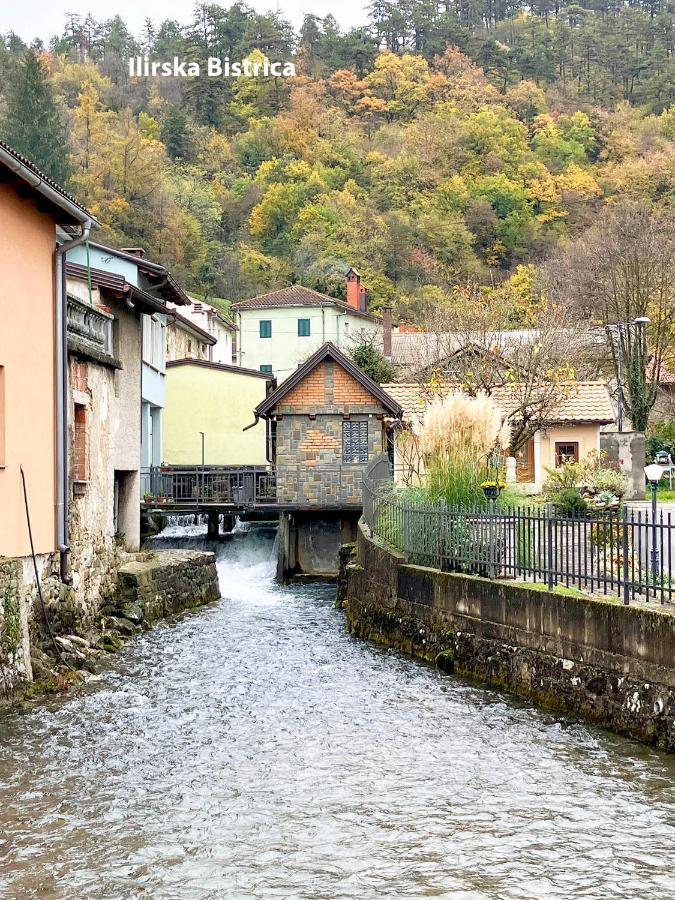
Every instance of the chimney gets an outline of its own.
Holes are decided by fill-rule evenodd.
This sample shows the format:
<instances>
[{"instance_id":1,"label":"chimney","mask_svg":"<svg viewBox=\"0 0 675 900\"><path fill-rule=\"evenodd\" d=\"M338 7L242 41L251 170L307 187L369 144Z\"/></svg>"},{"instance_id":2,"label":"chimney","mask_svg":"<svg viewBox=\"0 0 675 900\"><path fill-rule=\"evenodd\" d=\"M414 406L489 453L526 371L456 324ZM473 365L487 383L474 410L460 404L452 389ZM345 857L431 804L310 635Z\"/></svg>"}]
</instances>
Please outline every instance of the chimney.
<instances>
[{"instance_id":1,"label":"chimney","mask_svg":"<svg viewBox=\"0 0 675 900\"><path fill-rule=\"evenodd\" d=\"M365 295L365 288L362 288L360 281L360 275L356 269L350 268L346 275L346 301L349 306L357 310L362 310L362 295Z\"/></svg>"},{"instance_id":2,"label":"chimney","mask_svg":"<svg viewBox=\"0 0 675 900\"><path fill-rule=\"evenodd\" d=\"M392 355L392 307L385 307L383 311L383 354L385 358L390 359Z\"/></svg>"},{"instance_id":3,"label":"chimney","mask_svg":"<svg viewBox=\"0 0 675 900\"><path fill-rule=\"evenodd\" d=\"M144 248L140 247L130 247L126 248L121 248L121 252L143 259L145 256L145 252Z\"/></svg>"}]
</instances>

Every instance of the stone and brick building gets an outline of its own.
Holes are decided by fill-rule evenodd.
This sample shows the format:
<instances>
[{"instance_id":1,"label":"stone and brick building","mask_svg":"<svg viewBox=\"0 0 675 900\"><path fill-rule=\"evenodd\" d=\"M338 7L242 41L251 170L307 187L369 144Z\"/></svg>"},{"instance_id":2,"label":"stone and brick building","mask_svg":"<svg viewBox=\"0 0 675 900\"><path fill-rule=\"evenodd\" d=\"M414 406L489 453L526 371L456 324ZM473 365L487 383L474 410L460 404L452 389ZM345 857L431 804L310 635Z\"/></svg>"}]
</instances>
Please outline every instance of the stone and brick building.
<instances>
[{"instance_id":1,"label":"stone and brick building","mask_svg":"<svg viewBox=\"0 0 675 900\"><path fill-rule=\"evenodd\" d=\"M268 420L270 460L276 464L278 503L296 510L282 515L280 521L280 574L326 574L335 572L339 544L352 534L362 508L362 475L367 463L387 448L386 419L400 417L401 406L332 343L327 342L257 406L256 417Z\"/></svg>"}]
</instances>

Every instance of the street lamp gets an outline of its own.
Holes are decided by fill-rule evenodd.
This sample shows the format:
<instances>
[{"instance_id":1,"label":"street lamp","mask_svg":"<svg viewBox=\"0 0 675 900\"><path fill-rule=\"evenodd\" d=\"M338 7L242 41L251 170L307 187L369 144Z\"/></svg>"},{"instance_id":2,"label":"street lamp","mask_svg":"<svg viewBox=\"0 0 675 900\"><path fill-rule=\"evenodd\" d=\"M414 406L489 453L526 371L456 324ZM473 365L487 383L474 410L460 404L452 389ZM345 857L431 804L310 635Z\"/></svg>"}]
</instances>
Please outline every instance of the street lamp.
<instances>
[{"instance_id":1,"label":"street lamp","mask_svg":"<svg viewBox=\"0 0 675 900\"><path fill-rule=\"evenodd\" d=\"M659 556L657 536L657 490L664 471L663 467L655 463L644 467L645 475L651 489L652 497L652 541L651 558L654 588L656 591L659 569Z\"/></svg>"}]
</instances>

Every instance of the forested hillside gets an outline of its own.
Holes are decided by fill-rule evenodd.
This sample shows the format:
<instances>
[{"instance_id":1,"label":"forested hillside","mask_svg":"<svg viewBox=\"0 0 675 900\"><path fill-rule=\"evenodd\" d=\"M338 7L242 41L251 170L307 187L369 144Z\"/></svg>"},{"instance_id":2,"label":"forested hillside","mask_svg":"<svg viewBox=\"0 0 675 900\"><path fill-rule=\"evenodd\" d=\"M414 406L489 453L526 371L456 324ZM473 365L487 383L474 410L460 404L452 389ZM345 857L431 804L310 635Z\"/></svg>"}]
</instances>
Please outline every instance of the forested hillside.
<instances>
[{"instance_id":1,"label":"forested hillside","mask_svg":"<svg viewBox=\"0 0 675 900\"><path fill-rule=\"evenodd\" d=\"M48 46L26 47L14 34L0 43L0 135L63 181L102 220L104 240L123 246L139 245L168 266L195 292L235 299L296 281L340 297L347 266L358 267L375 306L390 303L413 319L467 291L509 298L512 324L527 324L538 264L592 225L619 199L646 200L655 215L673 213L675 174L675 114L669 106L675 92L675 12L667 0L612 4L599 0L567 5L541 0L529 6L485 0L376 2L372 3L369 27L343 32L333 18L306 17L299 35L278 15L259 15L244 6L197 5L191 23L165 21L134 37L118 17L102 23L70 16L62 35ZM296 79L129 78L127 59L142 52L154 59L263 56L297 63Z\"/></svg>"}]
</instances>

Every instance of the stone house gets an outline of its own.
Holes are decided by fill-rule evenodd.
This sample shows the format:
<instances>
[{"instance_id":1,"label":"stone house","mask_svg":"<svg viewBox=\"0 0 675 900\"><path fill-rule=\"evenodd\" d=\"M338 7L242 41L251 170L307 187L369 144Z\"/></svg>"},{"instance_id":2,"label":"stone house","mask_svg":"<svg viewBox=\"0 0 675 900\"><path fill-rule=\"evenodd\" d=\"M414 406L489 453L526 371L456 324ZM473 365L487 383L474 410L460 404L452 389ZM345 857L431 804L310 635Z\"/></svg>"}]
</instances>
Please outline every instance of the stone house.
<instances>
[{"instance_id":1,"label":"stone house","mask_svg":"<svg viewBox=\"0 0 675 900\"><path fill-rule=\"evenodd\" d=\"M237 365L237 325L218 308L204 301L198 300L191 297L191 304L181 309L181 315L209 334L215 339L215 343L211 346L208 359L213 362L229 365Z\"/></svg>"},{"instance_id":2,"label":"stone house","mask_svg":"<svg viewBox=\"0 0 675 900\"><path fill-rule=\"evenodd\" d=\"M141 469L160 464L162 460L162 430L165 399L165 373L169 303L174 307L188 307L191 301L165 267L146 258L143 248L116 249L91 241L74 249L68 256L69 267L77 267L78 274L90 268L122 276L129 301L143 306L142 323L141 427ZM145 491L144 476L141 477L141 494Z\"/></svg>"},{"instance_id":3,"label":"stone house","mask_svg":"<svg viewBox=\"0 0 675 900\"><path fill-rule=\"evenodd\" d=\"M361 479L366 463L387 449L386 417L399 417L402 408L381 387L357 367L351 359L328 341L259 404L255 411L256 417L270 421L270 458L277 466L277 497L279 503L323 507L359 507L361 503Z\"/></svg>"},{"instance_id":4,"label":"stone house","mask_svg":"<svg viewBox=\"0 0 675 900\"><path fill-rule=\"evenodd\" d=\"M238 364L251 369L257 369L272 374L281 382L290 376L298 366L328 340L340 349L347 349L363 334L371 335L381 342L382 320L367 310L367 294L355 269L350 269L346 277L346 301L339 300L302 286L296 285L233 304L232 311L236 314L239 331L237 353Z\"/></svg>"},{"instance_id":5,"label":"stone house","mask_svg":"<svg viewBox=\"0 0 675 900\"><path fill-rule=\"evenodd\" d=\"M191 359L210 361L218 339L174 308L170 308L167 317L166 342L166 363L176 360ZM191 307L185 307L186 311Z\"/></svg>"},{"instance_id":6,"label":"stone house","mask_svg":"<svg viewBox=\"0 0 675 900\"><path fill-rule=\"evenodd\" d=\"M286 509L280 516L279 577L285 578L292 574L318 575L335 574L340 543L352 538L362 507L362 479L366 464L387 449L386 419L400 416L402 409L381 387L357 367L351 359L332 343L326 342L256 407L255 416L268 421L269 458L276 465L277 503Z\"/></svg>"},{"instance_id":7,"label":"stone house","mask_svg":"<svg viewBox=\"0 0 675 900\"><path fill-rule=\"evenodd\" d=\"M0 141L0 367L0 694L11 692L19 681L31 678L29 629L33 619L36 594L33 563L48 596L64 599L70 588L67 512L69 491L68 479L65 334L66 302L62 257L68 246L85 239L99 223L78 203L31 162ZM62 226L63 243L56 249L56 226ZM30 518L29 532L26 504Z\"/></svg>"}]
</instances>

